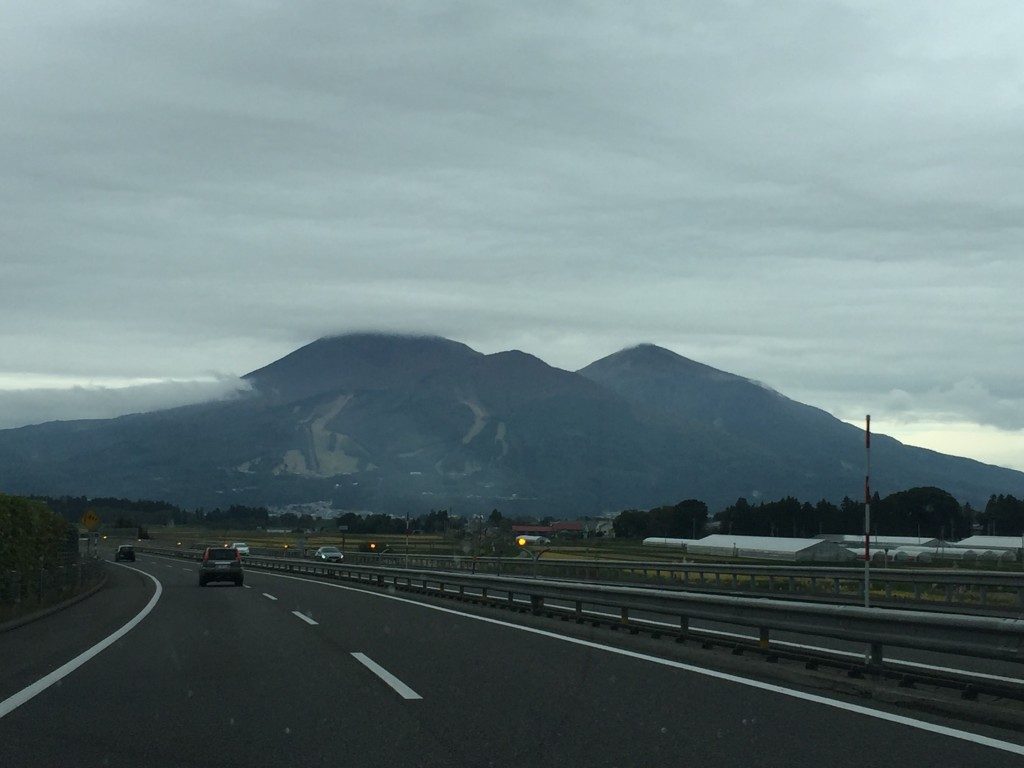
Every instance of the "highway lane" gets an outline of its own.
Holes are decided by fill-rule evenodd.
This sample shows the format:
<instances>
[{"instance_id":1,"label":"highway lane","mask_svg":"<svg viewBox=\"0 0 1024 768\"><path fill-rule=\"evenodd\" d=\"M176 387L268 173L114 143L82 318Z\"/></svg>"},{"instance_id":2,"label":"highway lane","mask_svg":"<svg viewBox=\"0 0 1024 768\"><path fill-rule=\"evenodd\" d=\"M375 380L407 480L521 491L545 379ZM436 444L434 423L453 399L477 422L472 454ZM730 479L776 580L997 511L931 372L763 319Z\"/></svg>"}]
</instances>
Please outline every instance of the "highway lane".
<instances>
[{"instance_id":1,"label":"highway lane","mask_svg":"<svg viewBox=\"0 0 1024 768\"><path fill-rule=\"evenodd\" d=\"M990 680L1020 685L1024 683L1024 670L1015 665L1000 661L909 649L892 646L885 649L886 658L892 662L902 663L908 672L921 671L942 672L952 670L973 675L980 680ZM834 638L818 637L780 632L773 632L772 639L785 647L837 652L847 658L863 658L866 650L863 644L849 642ZM689 626L696 630L707 630L726 639L757 639L757 631L748 627L709 622L694 619ZM633 620L675 629L678 625L669 617L641 612L630 614ZM586 605L585 610L612 619L619 618L603 606ZM549 605L553 607L570 608L569 604L549 600ZM469 594L480 594L476 590L469 589ZM493 597L501 597L497 592Z\"/></svg>"},{"instance_id":2,"label":"highway lane","mask_svg":"<svg viewBox=\"0 0 1024 768\"><path fill-rule=\"evenodd\" d=\"M357 589L344 589L247 570L247 590L227 585L198 588L195 564L142 556L136 566L160 578L164 591L153 612L125 638L43 693L0 720L0 760L5 766L130 764L161 765L553 765L622 766L703 763L710 765L864 765L899 760L908 765L1019 765L1020 755L882 720L597 647L609 639L607 630L592 630L593 646L572 642ZM353 654L362 654L422 698L408 699Z\"/></svg>"},{"instance_id":3,"label":"highway lane","mask_svg":"<svg viewBox=\"0 0 1024 768\"><path fill-rule=\"evenodd\" d=\"M323 625L326 619L318 612L328 609L338 610L336 606L319 601L316 594L304 589L302 585L309 582L302 578L298 579L276 574L269 577L284 581L286 585L278 587L274 590L279 599L291 602L311 615L316 615ZM561 685L565 678L576 679L577 675L565 675L557 668L547 670L534 658L519 659L509 654L504 660L510 670L515 670L515 674L527 674L549 682L556 681ZM586 627L583 631L587 638L603 644L627 640L624 635L611 633L606 629L592 630ZM499 620L511 618L509 614L491 609L480 609L479 614L489 622L493 622L495 615ZM436 601L442 610L451 610L448 606L456 606L459 613L474 609L445 601ZM360 592L361 588L329 582L325 585L328 589L337 588ZM544 622L540 620L537 624L558 630L565 627L558 622ZM995 729L989 729L977 725L977 729L997 737L1007 737ZM764 668L763 662L755 661L747 667L751 670ZM369 599L376 599L381 593L375 590L365 593ZM385 639L391 634L391 625L386 623L383 630ZM708 658L703 652L696 650L697 658ZM514 621L519 622L527 617L514 617ZM444 643L443 638L437 637L436 644ZM289 581L300 586L287 587ZM398 593L395 597L404 598L405 593ZM478 679L474 677L469 684L474 685ZM933 722L950 722L932 718ZM458 695L459 691L452 691L450 695ZM652 643L648 646L655 647L658 643ZM894 713L899 709L892 709Z\"/></svg>"},{"instance_id":4,"label":"highway lane","mask_svg":"<svg viewBox=\"0 0 1024 768\"><path fill-rule=\"evenodd\" d=\"M884 650L888 661L903 664L909 673L918 670L944 671L951 670L975 675L979 680L987 679L1024 685L1024 669L1006 662L903 648L893 646ZM780 632L772 632L772 640L790 648L838 652L848 658L864 658L865 645L834 638L818 637ZM757 629L693 619L690 624L691 629L708 631L723 638L757 640ZM642 612L632 612L631 620L669 629L678 629L678 622L667 616ZM617 621L618 615L603 606L584 604L584 611ZM547 606L571 610L570 602L548 601ZM743 596L767 599L772 599L766 595L747 595ZM479 590L468 589L467 594L479 595ZM496 592L491 595L500 599L504 593ZM529 604L525 598L516 598L522 604ZM622 584L622 586L644 586L636 584Z\"/></svg>"}]
</instances>

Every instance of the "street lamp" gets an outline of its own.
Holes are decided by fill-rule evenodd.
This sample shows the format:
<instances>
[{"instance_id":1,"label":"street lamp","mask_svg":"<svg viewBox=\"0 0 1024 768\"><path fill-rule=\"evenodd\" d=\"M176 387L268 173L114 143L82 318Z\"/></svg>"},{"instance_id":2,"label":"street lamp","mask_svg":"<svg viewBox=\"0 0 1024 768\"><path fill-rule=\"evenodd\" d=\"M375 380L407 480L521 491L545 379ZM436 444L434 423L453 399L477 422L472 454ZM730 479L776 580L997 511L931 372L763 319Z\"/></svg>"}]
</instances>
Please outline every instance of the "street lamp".
<instances>
[{"instance_id":1,"label":"street lamp","mask_svg":"<svg viewBox=\"0 0 1024 768\"><path fill-rule=\"evenodd\" d=\"M538 563L540 556L549 551L548 547L535 551L526 548L530 541L524 536L518 536L515 543L524 551L531 555L533 563L533 577L537 578Z\"/></svg>"}]
</instances>

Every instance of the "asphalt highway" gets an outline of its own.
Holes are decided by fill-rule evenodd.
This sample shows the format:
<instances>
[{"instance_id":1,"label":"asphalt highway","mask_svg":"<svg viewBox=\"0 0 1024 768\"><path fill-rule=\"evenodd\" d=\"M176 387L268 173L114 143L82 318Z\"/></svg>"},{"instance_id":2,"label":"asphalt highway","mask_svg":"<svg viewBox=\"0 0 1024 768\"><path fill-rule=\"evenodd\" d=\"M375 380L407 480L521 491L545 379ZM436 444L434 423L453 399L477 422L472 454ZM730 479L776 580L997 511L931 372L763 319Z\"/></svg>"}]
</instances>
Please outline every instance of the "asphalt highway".
<instances>
[{"instance_id":1,"label":"asphalt highway","mask_svg":"<svg viewBox=\"0 0 1024 768\"><path fill-rule=\"evenodd\" d=\"M244 589L225 584L198 588L196 563L142 555L132 569L112 565L109 585L80 604L0 635L0 765L5 766L426 766L864 766L1021 765L1024 737L979 725L872 708L805 689L717 671L640 649L615 633L548 620L527 620L493 609L471 609L454 602L248 570ZM46 687L47 676L137 618L147 607L152 610L115 640Z\"/></svg>"}]
</instances>

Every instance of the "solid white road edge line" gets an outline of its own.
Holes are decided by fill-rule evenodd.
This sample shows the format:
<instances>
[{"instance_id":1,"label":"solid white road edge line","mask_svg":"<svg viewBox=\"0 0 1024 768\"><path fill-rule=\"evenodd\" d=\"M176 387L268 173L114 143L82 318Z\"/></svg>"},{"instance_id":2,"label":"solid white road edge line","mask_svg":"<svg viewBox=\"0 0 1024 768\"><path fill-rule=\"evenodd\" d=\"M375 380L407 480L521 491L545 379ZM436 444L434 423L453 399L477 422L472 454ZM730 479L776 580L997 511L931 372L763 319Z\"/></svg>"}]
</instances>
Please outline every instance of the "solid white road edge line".
<instances>
[{"instance_id":1,"label":"solid white road edge line","mask_svg":"<svg viewBox=\"0 0 1024 768\"><path fill-rule=\"evenodd\" d=\"M364 654L360 652L353 652L351 655L397 692L403 699L410 700L421 700L422 697L400 680Z\"/></svg>"},{"instance_id":2,"label":"solid white road edge line","mask_svg":"<svg viewBox=\"0 0 1024 768\"><path fill-rule=\"evenodd\" d=\"M1024 745L993 738L974 733L826 697L728 673L559 634L550 631L514 624L501 620L467 613L410 599L349 586L282 574L263 573L268 576L300 581L331 588L341 589L379 598L392 600L491 624L653 663L798 699L859 714L870 717L1024 756Z\"/></svg>"},{"instance_id":3,"label":"solid white road edge line","mask_svg":"<svg viewBox=\"0 0 1024 768\"><path fill-rule=\"evenodd\" d=\"M116 631L66 663L0 703L0 718L5 716L78 668L124 636L142 621L152 610L162 595L162 584L157 578L140 569L118 563L115 564L144 575L155 583L155 592L145 607L134 617Z\"/></svg>"},{"instance_id":4,"label":"solid white road edge line","mask_svg":"<svg viewBox=\"0 0 1024 768\"><path fill-rule=\"evenodd\" d=\"M263 596L273 601L277 601L276 597L270 594L263 592Z\"/></svg>"},{"instance_id":5,"label":"solid white road edge line","mask_svg":"<svg viewBox=\"0 0 1024 768\"><path fill-rule=\"evenodd\" d=\"M308 616L298 611L292 611L292 614L296 616L304 621L309 624L315 626L319 624Z\"/></svg>"}]
</instances>

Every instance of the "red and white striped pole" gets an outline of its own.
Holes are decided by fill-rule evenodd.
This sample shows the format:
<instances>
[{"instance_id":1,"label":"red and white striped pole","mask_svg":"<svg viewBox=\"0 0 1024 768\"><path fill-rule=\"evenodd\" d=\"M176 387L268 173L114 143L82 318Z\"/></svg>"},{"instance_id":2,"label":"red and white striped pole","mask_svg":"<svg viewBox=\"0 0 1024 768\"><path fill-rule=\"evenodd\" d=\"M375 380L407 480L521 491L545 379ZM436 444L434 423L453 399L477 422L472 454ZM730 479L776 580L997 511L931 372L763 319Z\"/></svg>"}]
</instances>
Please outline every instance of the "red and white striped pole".
<instances>
[{"instance_id":1,"label":"red and white striped pole","mask_svg":"<svg viewBox=\"0 0 1024 768\"><path fill-rule=\"evenodd\" d=\"M871 504L870 481L870 448L871 438L870 415L866 415L866 422L865 436L866 458L865 495L864 540L864 607L870 607L870 508Z\"/></svg>"}]
</instances>

